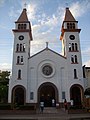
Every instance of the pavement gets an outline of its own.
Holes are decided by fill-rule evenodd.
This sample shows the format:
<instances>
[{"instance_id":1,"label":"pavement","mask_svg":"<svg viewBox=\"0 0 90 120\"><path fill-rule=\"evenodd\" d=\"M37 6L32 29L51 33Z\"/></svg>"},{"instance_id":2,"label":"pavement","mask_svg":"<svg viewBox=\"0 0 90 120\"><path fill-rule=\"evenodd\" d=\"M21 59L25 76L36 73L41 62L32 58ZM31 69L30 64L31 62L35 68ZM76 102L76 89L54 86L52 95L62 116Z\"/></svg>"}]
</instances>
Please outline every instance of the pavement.
<instances>
[{"instance_id":1,"label":"pavement","mask_svg":"<svg viewBox=\"0 0 90 120\"><path fill-rule=\"evenodd\" d=\"M0 113L0 120L90 120L90 113L80 114L81 113L77 114L68 114L68 112L63 109L58 109L58 110L54 108L54 109L47 108L45 109L44 110L42 114L40 110L37 110L37 112L33 114L29 114L25 115L26 114L18 115L20 114L11 115L9 114L10 115L6 114L1 115Z\"/></svg>"}]
</instances>

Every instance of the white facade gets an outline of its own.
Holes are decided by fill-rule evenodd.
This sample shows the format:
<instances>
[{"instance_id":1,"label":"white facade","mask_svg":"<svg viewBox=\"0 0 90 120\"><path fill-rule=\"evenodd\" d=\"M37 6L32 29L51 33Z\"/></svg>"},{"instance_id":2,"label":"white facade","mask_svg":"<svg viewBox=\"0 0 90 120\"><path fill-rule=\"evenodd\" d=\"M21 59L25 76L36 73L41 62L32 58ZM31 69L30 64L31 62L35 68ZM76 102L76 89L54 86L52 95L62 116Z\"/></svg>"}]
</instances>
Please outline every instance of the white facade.
<instances>
[{"instance_id":1,"label":"white facade","mask_svg":"<svg viewBox=\"0 0 90 120\"><path fill-rule=\"evenodd\" d=\"M47 47L45 48L40 52L32 56L30 56L30 41L32 40L32 36L30 23L27 18L26 10L24 9L21 15L16 23L16 28L13 30L14 34L14 42L13 57L12 76L9 83L9 92L8 101L9 103L13 103L17 102L19 104L23 104L27 103L37 105L42 99L45 103L45 107L50 106L51 108L51 100L55 98L55 101L61 105L62 104L64 99L66 99L69 103L71 99L72 100L74 101L74 105L81 105L83 101L84 85L82 69L82 62L81 57L80 42L79 35L80 29L78 29L77 21L74 18L70 12L68 8L66 8L66 11L65 20L63 21L61 38L62 44L62 48L63 56L55 52ZM75 25L73 28L68 28L68 23ZM26 26L22 31L22 25L26 24ZM69 18L68 20L68 16L70 16ZM19 28L20 26L21 24L21 28ZM22 44L21 46L19 45Z\"/></svg>"}]
</instances>

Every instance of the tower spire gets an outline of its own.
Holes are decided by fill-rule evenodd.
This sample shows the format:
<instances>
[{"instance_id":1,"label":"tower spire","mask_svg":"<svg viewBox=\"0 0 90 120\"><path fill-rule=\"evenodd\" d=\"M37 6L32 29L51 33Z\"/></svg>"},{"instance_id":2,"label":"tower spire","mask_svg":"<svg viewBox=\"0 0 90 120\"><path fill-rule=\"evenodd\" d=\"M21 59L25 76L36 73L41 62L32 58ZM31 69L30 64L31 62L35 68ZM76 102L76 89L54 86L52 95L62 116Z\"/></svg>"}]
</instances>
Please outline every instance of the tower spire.
<instances>
[{"instance_id":1,"label":"tower spire","mask_svg":"<svg viewBox=\"0 0 90 120\"><path fill-rule=\"evenodd\" d=\"M27 11L26 8L24 8L20 16L17 21L18 22L27 22L28 20L27 14L26 11Z\"/></svg>"},{"instance_id":2,"label":"tower spire","mask_svg":"<svg viewBox=\"0 0 90 120\"><path fill-rule=\"evenodd\" d=\"M77 26L78 21L76 21L76 20L70 11L68 7L66 9L65 15L62 26L61 30L61 34L60 39L61 41L65 32L80 32L81 29L78 29L78 24Z\"/></svg>"},{"instance_id":3,"label":"tower spire","mask_svg":"<svg viewBox=\"0 0 90 120\"><path fill-rule=\"evenodd\" d=\"M32 35L32 31L30 21L28 19L27 12L26 8L24 8L20 16L16 22L14 23L17 24L16 27L17 28L12 30L15 32L18 32L16 31L21 32L21 31L24 32L29 32L30 38L30 40L33 40Z\"/></svg>"},{"instance_id":4,"label":"tower spire","mask_svg":"<svg viewBox=\"0 0 90 120\"><path fill-rule=\"evenodd\" d=\"M67 21L70 22L68 21L72 22L70 21L75 22L76 21L74 17L70 11L68 6L67 8L66 6L66 11L64 21Z\"/></svg>"}]
</instances>

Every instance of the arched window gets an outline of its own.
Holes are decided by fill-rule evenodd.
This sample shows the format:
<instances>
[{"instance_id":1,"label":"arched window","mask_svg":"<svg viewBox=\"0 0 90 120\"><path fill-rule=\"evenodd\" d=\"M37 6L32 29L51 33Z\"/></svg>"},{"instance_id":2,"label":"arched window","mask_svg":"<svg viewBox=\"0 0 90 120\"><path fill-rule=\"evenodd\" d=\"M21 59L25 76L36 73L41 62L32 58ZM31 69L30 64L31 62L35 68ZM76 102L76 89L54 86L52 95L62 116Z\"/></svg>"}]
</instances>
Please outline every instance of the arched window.
<instances>
[{"instance_id":1,"label":"arched window","mask_svg":"<svg viewBox=\"0 0 90 120\"><path fill-rule=\"evenodd\" d=\"M77 79L77 71L78 70L74 69L74 78Z\"/></svg>"},{"instance_id":2,"label":"arched window","mask_svg":"<svg viewBox=\"0 0 90 120\"><path fill-rule=\"evenodd\" d=\"M17 56L17 64L21 63L20 62L20 56Z\"/></svg>"},{"instance_id":3,"label":"arched window","mask_svg":"<svg viewBox=\"0 0 90 120\"><path fill-rule=\"evenodd\" d=\"M25 53L25 43L23 43L23 50Z\"/></svg>"},{"instance_id":4,"label":"arched window","mask_svg":"<svg viewBox=\"0 0 90 120\"><path fill-rule=\"evenodd\" d=\"M75 50L78 51L77 43L75 43Z\"/></svg>"},{"instance_id":5,"label":"arched window","mask_svg":"<svg viewBox=\"0 0 90 120\"><path fill-rule=\"evenodd\" d=\"M69 43L69 51L71 51L71 43Z\"/></svg>"},{"instance_id":6,"label":"arched window","mask_svg":"<svg viewBox=\"0 0 90 120\"><path fill-rule=\"evenodd\" d=\"M21 29L23 29L23 24L21 24Z\"/></svg>"},{"instance_id":7,"label":"arched window","mask_svg":"<svg viewBox=\"0 0 90 120\"><path fill-rule=\"evenodd\" d=\"M18 29L22 28L21 27L20 23L19 25L18 23Z\"/></svg>"},{"instance_id":8,"label":"arched window","mask_svg":"<svg viewBox=\"0 0 90 120\"><path fill-rule=\"evenodd\" d=\"M70 29L72 29L72 23L70 23Z\"/></svg>"},{"instance_id":9,"label":"arched window","mask_svg":"<svg viewBox=\"0 0 90 120\"><path fill-rule=\"evenodd\" d=\"M27 25L25 24L18 24L18 29L26 29Z\"/></svg>"},{"instance_id":10,"label":"arched window","mask_svg":"<svg viewBox=\"0 0 90 120\"><path fill-rule=\"evenodd\" d=\"M75 23L67 23L67 29L75 29Z\"/></svg>"},{"instance_id":11,"label":"arched window","mask_svg":"<svg viewBox=\"0 0 90 120\"><path fill-rule=\"evenodd\" d=\"M75 29L75 23L71 24L73 25L72 28Z\"/></svg>"},{"instance_id":12,"label":"arched window","mask_svg":"<svg viewBox=\"0 0 90 120\"><path fill-rule=\"evenodd\" d=\"M16 47L16 51L19 51L19 44L17 44Z\"/></svg>"},{"instance_id":13,"label":"arched window","mask_svg":"<svg viewBox=\"0 0 90 120\"><path fill-rule=\"evenodd\" d=\"M74 63L74 58L72 54L71 58L71 62Z\"/></svg>"},{"instance_id":14,"label":"arched window","mask_svg":"<svg viewBox=\"0 0 90 120\"><path fill-rule=\"evenodd\" d=\"M25 30L27 26L25 25L27 24L24 24L24 28Z\"/></svg>"},{"instance_id":15,"label":"arched window","mask_svg":"<svg viewBox=\"0 0 90 120\"><path fill-rule=\"evenodd\" d=\"M67 29L70 29L69 24L68 22L67 25Z\"/></svg>"},{"instance_id":16,"label":"arched window","mask_svg":"<svg viewBox=\"0 0 90 120\"><path fill-rule=\"evenodd\" d=\"M21 56L21 65L23 62L23 56Z\"/></svg>"},{"instance_id":17,"label":"arched window","mask_svg":"<svg viewBox=\"0 0 90 120\"><path fill-rule=\"evenodd\" d=\"M21 70L19 68L18 73L18 79L21 79Z\"/></svg>"},{"instance_id":18,"label":"arched window","mask_svg":"<svg viewBox=\"0 0 90 120\"><path fill-rule=\"evenodd\" d=\"M72 43L72 51L74 51L74 43Z\"/></svg>"},{"instance_id":19,"label":"arched window","mask_svg":"<svg viewBox=\"0 0 90 120\"><path fill-rule=\"evenodd\" d=\"M20 44L20 51L22 51L22 44Z\"/></svg>"},{"instance_id":20,"label":"arched window","mask_svg":"<svg viewBox=\"0 0 90 120\"><path fill-rule=\"evenodd\" d=\"M75 55L75 63L77 63L77 55Z\"/></svg>"}]
</instances>

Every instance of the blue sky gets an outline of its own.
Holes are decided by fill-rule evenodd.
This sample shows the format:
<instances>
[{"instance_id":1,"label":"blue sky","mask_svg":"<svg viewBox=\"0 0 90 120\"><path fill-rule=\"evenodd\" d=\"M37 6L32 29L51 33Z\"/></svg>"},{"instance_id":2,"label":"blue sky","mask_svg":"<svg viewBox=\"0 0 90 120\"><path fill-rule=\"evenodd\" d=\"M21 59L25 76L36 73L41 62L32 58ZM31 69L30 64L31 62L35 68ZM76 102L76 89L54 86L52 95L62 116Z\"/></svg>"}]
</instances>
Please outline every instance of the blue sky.
<instances>
[{"instance_id":1,"label":"blue sky","mask_svg":"<svg viewBox=\"0 0 90 120\"><path fill-rule=\"evenodd\" d=\"M31 23L32 27L33 41L31 44L31 55L32 55L45 48L46 44L44 43L49 42L49 47L59 53L61 53L61 41L59 40L61 32L61 27L65 11L65 7L66 9L67 5L74 16L77 21L78 21L78 25L82 30L80 34L80 38L82 57L82 63L88 66L90 66L90 22L90 0L0 0L0 69L3 70L11 70L12 66L12 62L13 44L14 38L12 30L15 26L14 22L17 20L21 13L24 6L25 1L27 5L27 7L26 5L28 17Z\"/></svg>"}]
</instances>

